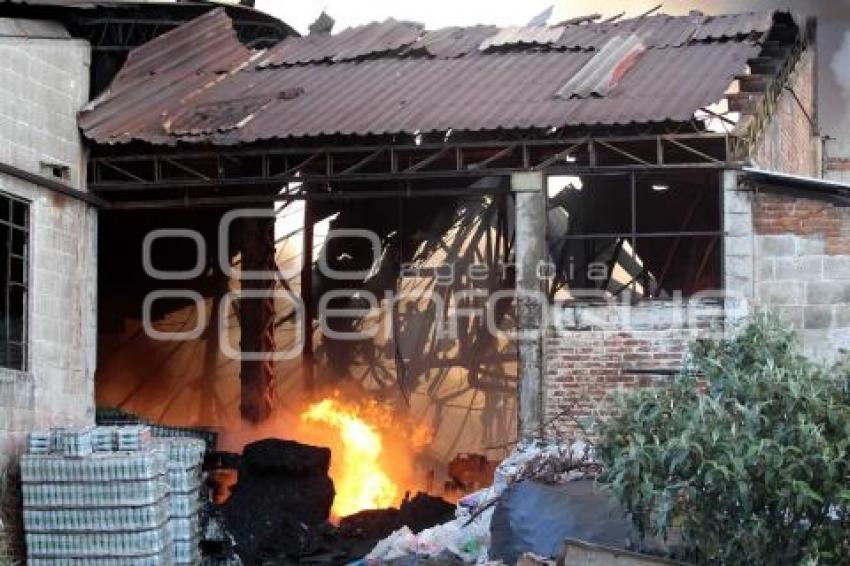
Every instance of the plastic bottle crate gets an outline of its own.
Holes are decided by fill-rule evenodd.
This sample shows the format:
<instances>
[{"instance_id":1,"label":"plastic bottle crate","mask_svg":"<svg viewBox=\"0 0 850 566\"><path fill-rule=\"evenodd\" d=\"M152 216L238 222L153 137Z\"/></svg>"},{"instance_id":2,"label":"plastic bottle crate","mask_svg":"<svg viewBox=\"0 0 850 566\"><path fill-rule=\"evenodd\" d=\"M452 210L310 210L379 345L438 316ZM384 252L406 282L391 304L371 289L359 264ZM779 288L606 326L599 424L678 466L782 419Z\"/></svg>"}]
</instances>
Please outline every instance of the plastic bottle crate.
<instances>
[{"instance_id":1,"label":"plastic bottle crate","mask_svg":"<svg viewBox=\"0 0 850 566\"><path fill-rule=\"evenodd\" d=\"M198 515L201 505L199 490L186 493L171 493L170 498L171 508L170 517L193 517Z\"/></svg>"},{"instance_id":2,"label":"plastic bottle crate","mask_svg":"<svg viewBox=\"0 0 850 566\"><path fill-rule=\"evenodd\" d=\"M93 448L95 452L111 452L117 449L117 427L107 426L96 426L93 435Z\"/></svg>"},{"instance_id":3,"label":"plastic bottle crate","mask_svg":"<svg viewBox=\"0 0 850 566\"><path fill-rule=\"evenodd\" d=\"M133 451L140 450L150 445L152 436L150 427L146 425L136 425L132 426L117 427L116 437L117 439L117 449L120 451Z\"/></svg>"},{"instance_id":4,"label":"plastic bottle crate","mask_svg":"<svg viewBox=\"0 0 850 566\"><path fill-rule=\"evenodd\" d=\"M168 494L168 485L165 479L158 479L101 483L45 483L41 484L23 483L22 488L24 508L53 508L128 507L152 505Z\"/></svg>"},{"instance_id":5,"label":"plastic bottle crate","mask_svg":"<svg viewBox=\"0 0 850 566\"><path fill-rule=\"evenodd\" d=\"M171 534L168 524L166 523L157 528L143 531L79 533L27 533L26 538L27 552L30 557L86 557L90 558L105 557L123 557L146 556L159 553L172 545Z\"/></svg>"},{"instance_id":6,"label":"plastic bottle crate","mask_svg":"<svg viewBox=\"0 0 850 566\"><path fill-rule=\"evenodd\" d=\"M36 509L24 508L23 513L25 532L32 533L58 532L62 533L107 531L136 531L156 528L169 521L171 508L169 499L164 497L154 504L146 506L117 508L59 509Z\"/></svg>"},{"instance_id":7,"label":"plastic bottle crate","mask_svg":"<svg viewBox=\"0 0 850 566\"><path fill-rule=\"evenodd\" d=\"M66 429L62 427L55 427L51 428L49 433L51 446L50 447L50 452L61 453L63 450L63 442L64 436Z\"/></svg>"},{"instance_id":8,"label":"plastic bottle crate","mask_svg":"<svg viewBox=\"0 0 850 566\"><path fill-rule=\"evenodd\" d=\"M50 432L40 431L33 431L28 434L27 445L27 452L31 454L46 454L50 452L51 446Z\"/></svg>"},{"instance_id":9,"label":"plastic bottle crate","mask_svg":"<svg viewBox=\"0 0 850 566\"><path fill-rule=\"evenodd\" d=\"M28 566L173 566L173 549L170 545L157 553L146 556L128 557L68 557L46 558L28 558L27 563Z\"/></svg>"},{"instance_id":10,"label":"plastic bottle crate","mask_svg":"<svg viewBox=\"0 0 850 566\"><path fill-rule=\"evenodd\" d=\"M200 522L198 518L192 517L173 517L169 520L172 536L172 540L177 541L188 541L200 538L201 532Z\"/></svg>"},{"instance_id":11,"label":"plastic bottle crate","mask_svg":"<svg viewBox=\"0 0 850 566\"><path fill-rule=\"evenodd\" d=\"M174 437L167 440L158 440L154 441L154 445L167 447L169 460L172 466L176 467L191 468L202 465L206 448L205 441L196 438Z\"/></svg>"},{"instance_id":12,"label":"plastic bottle crate","mask_svg":"<svg viewBox=\"0 0 850 566\"><path fill-rule=\"evenodd\" d=\"M165 475L166 469L166 457L163 451L149 451L134 453L97 453L85 458L65 458L60 455L38 455L30 454L21 456L22 481L26 483L104 482L145 480L152 479Z\"/></svg>"},{"instance_id":13,"label":"plastic bottle crate","mask_svg":"<svg viewBox=\"0 0 850 566\"><path fill-rule=\"evenodd\" d=\"M201 470L199 465L197 467L184 470L184 469L169 468L167 474L167 478L171 491L175 493L186 493L199 490L201 486Z\"/></svg>"},{"instance_id":14,"label":"plastic bottle crate","mask_svg":"<svg viewBox=\"0 0 850 566\"><path fill-rule=\"evenodd\" d=\"M93 444L92 439L94 427L85 427L77 430L66 430L61 434L62 442L62 452L67 457L84 457L93 453Z\"/></svg>"},{"instance_id":15,"label":"plastic bottle crate","mask_svg":"<svg viewBox=\"0 0 850 566\"><path fill-rule=\"evenodd\" d=\"M175 541L173 544L173 561L175 565L195 565L200 564L201 560L200 545L200 539L196 538L189 541Z\"/></svg>"}]
</instances>

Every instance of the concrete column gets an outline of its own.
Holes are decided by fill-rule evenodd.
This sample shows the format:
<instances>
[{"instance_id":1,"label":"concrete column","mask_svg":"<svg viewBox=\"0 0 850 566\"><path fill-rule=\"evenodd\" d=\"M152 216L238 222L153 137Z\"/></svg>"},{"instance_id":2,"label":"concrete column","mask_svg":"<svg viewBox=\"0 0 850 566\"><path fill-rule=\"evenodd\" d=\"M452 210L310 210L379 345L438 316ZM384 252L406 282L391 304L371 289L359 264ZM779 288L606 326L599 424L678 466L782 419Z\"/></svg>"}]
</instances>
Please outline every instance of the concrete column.
<instances>
[{"instance_id":1,"label":"concrete column","mask_svg":"<svg viewBox=\"0 0 850 566\"><path fill-rule=\"evenodd\" d=\"M755 296L756 272L756 263L751 193L742 189L739 185L738 173L734 170L723 170L720 179L723 208L723 277L724 287L728 294L725 301L726 329L727 334L733 334L738 326L739 321L751 313Z\"/></svg>"},{"instance_id":2,"label":"concrete column","mask_svg":"<svg viewBox=\"0 0 850 566\"><path fill-rule=\"evenodd\" d=\"M542 436L542 393L544 357L543 352L545 327L544 315L547 304L543 290L543 281L539 276L539 267L546 257L545 252L546 210L545 176L542 172L519 172L512 175L511 190L515 193L516 211L515 245L516 253L516 277L518 337L519 418L518 423L520 437L526 439Z\"/></svg>"}]
</instances>

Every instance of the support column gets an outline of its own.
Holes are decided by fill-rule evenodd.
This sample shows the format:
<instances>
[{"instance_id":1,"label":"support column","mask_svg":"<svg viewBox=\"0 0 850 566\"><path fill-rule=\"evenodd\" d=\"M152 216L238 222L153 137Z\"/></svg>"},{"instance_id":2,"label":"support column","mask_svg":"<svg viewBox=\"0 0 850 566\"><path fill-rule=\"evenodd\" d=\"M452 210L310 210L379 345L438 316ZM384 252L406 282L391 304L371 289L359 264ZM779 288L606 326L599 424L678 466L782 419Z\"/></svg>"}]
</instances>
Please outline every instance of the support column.
<instances>
[{"instance_id":1,"label":"support column","mask_svg":"<svg viewBox=\"0 0 850 566\"><path fill-rule=\"evenodd\" d=\"M276 279L252 279L242 277L240 288L244 291L266 291L268 296L262 299L252 298L244 299L239 302L239 312L241 336L241 351L248 353L273 353L275 349L275 308L273 294ZM240 411L243 419L255 423L261 422L270 416L273 404L274 361L270 357L264 360L242 359L241 364L241 398ZM258 271L276 274L274 230L274 218L246 218L241 219L241 271Z\"/></svg>"},{"instance_id":2,"label":"support column","mask_svg":"<svg viewBox=\"0 0 850 566\"><path fill-rule=\"evenodd\" d=\"M303 326L302 373L302 378L305 391L309 394L315 389L313 341L313 323L315 319L315 306L313 296L313 251L314 243L315 203L310 199L306 199L304 203L303 236L303 248L301 274L301 296L305 308Z\"/></svg>"},{"instance_id":3,"label":"support column","mask_svg":"<svg viewBox=\"0 0 850 566\"><path fill-rule=\"evenodd\" d=\"M542 279L539 275L539 267L546 258L545 249L546 209L545 176L542 172L520 172L512 174L511 189L515 193L516 209L515 231L516 263L517 320L519 333L518 342L519 414L518 424L520 438L527 439L541 436L543 419L542 386L543 382L544 310L547 306Z\"/></svg>"}]
</instances>

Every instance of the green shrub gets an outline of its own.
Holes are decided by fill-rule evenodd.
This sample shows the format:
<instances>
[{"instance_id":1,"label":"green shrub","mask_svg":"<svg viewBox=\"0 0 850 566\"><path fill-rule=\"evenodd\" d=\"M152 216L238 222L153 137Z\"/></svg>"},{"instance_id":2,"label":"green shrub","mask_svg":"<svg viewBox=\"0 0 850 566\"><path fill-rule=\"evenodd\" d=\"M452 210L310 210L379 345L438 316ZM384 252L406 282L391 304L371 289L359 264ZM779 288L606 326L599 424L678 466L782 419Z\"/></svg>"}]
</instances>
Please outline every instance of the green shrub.
<instances>
[{"instance_id":1,"label":"green shrub","mask_svg":"<svg viewBox=\"0 0 850 566\"><path fill-rule=\"evenodd\" d=\"M683 537L687 559L711 564L847 564L850 557L850 400L846 367L828 369L800 357L792 333L769 318L752 321L734 340L698 341L692 345L687 370L668 387L628 391L616 397L614 415L601 423L597 454L607 470L601 481L608 483L641 533L666 537L671 528Z\"/></svg>"}]
</instances>

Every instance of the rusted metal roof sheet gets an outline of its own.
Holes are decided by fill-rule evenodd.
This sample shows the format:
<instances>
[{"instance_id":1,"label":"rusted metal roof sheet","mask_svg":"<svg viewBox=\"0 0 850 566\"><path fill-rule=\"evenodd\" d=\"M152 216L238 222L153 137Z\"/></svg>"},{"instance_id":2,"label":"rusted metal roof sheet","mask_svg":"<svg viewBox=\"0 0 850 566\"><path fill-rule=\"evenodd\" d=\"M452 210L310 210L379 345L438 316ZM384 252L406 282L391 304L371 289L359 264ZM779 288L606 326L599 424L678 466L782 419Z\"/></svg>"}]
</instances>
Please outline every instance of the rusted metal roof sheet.
<instances>
[{"instance_id":1,"label":"rusted metal roof sheet","mask_svg":"<svg viewBox=\"0 0 850 566\"><path fill-rule=\"evenodd\" d=\"M84 112L85 119L81 121L82 127L97 128L106 123L113 131L112 137L132 139L136 131L145 127L158 114L161 127L167 129L167 117L163 110L170 104L179 104L190 96L222 80L246 64L254 54L239 42L229 19L222 9L218 9L207 13L131 51L126 62L107 91L89 104L88 108L109 107L108 112Z\"/></svg>"},{"instance_id":2,"label":"rusted metal roof sheet","mask_svg":"<svg viewBox=\"0 0 850 566\"><path fill-rule=\"evenodd\" d=\"M662 14L607 23L587 23L565 26L562 36L552 45L557 48L576 49L600 49L612 36L633 33L639 35L648 48L680 47L695 42L707 42L727 39L758 38L771 29L773 15L769 12L760 12L709 17L698 13L677 17Z\"/></svg>"},{"instance_id":3,"label":"rusted metal roof sheet","mask_svg":"<svg viewBox=\"0 0 850 566\"><path fill-rule=\"evenodd\" d=\"M500 29L494 26L480 25L466 28L458 27L449 27L427 32L409 47L409 53L414 54L423 51L434 58L455 58L475 52L486 39L495 35Z\"/></svg>"},{"instance_id":4,"label":"rusted metal roof sheet","mask_svg":"<svg viewBox=\"0 0 850 566\"><path fill-rule=\"evenodd\" d=\"M493 36L484 40L478 49L483 51L492 48L521 45L550 45L559 39L563 32L560 28L556 27L536 26L528 27L509 27L501 29Z\"/></svg>"},{"instance_id":5,"label":"rusted metal roof sheet","mask_svg":"<svg viewBox=\"0 0 850 566\"><path fill-rule=\"evenodd\" d=\"M472 131L690 121L697 110L720 99L735 77L760 50L749 31L724 41L687 39L697 18L644 19L639 29L653 29L658 48L638 32L646 49L620 78L617 87L597 98L560 98L557 92L592 60L600 48L565 49L566 45L534 46L480 51L481 38L492 36L490 27L457 28L425 33L408 24L390 21L336 36L286 41L268 51L252 53L237 43L224 12L217 10L135 50L110 91L80 117L85 136L103 144L138 140L158 144L173 144L179 141L239 144L262 140L339 135L353 136L441 131ZM610 38L611 29L633 29L634 23L624 26L583 24L565 27L564 34L576 31ZM759 27L764 21L745 16L747 24L724 23L725 32Z\"/></svg>"},{"instance_id":6,"label":"rusted metal roof sheet","mask_svg":"<svg viewBox=\"0 0 850 566\"><path fill-rule=\"evenodd\" d=\"M290 37L271 49L259 66L278 66L327 62L343 62L396 51L413 43L422 35L423 25L389 19L384 21L346 29L338 34L312 34L302 38Z\"/></svg>"},{"instance_id":7,"label":"rusted metal roof sheet","mask_svg":"<svg viewBox=\"0 0 850 566\"><path fill-rule=\"evenodd\" d=\"M763 34L771 28L773 20L773 14L769 12L752 12L740 14L722 15L707 17L705 21L694 34L694 40L700 41L726 39L746 37L756 34Z\"/></svg>"}]
</instances>

